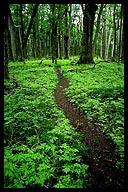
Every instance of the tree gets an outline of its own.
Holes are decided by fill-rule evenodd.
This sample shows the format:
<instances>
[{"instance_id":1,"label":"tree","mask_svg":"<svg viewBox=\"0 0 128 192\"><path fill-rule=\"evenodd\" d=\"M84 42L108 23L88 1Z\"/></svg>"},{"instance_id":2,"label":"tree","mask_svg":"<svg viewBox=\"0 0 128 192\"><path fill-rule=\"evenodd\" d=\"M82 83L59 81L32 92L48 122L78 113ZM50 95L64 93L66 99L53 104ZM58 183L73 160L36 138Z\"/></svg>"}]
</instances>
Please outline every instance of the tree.
<instances>
[{"instance_id":1,"label":"tree","mask_svg":"<svg viewBox=\"0 0 128 192\"><path fill-rule=\"evenodd\" d=\"M96 44L98 36L98 35L100 28L100 21L103 9L104 9L106 5L105 4L101 4L100 7L99 12L97 17L96 28L95 34L93 42L93 51L92 49L93 58L95 55Z\"/></svg>"},{"instance_id":2,"label":"tree","mask_svg":"<svg viewBox=\"0 0 128 192\"><path fill-rule=\"evenodd\" d=\"M9 75L8 62L8 30L9 32L8 27L8 18L9 8L9 4L6 4L4 12L5 16L4 14L4 77L5 79L9 79Z\"/></svg>"},{"instance_id":3,"label":"tree","mask_svg":"<svg viewBox=\"0 0 128 192\"><path fill-rule=\"evenodd\" d=\"M92 44L93 28L95 16L95 11L97 10L98 6L95 4L89 4L83 5L82 3L81 7L82 5L83 17L83 34L81 46L81 51L80 58L78 62L79 63L91 63L95 62L93 61L92 52Z\"/></svg>"},{"instance_id":4,"label":"tree","mask_svg":"<svg viewBox=\"0 0 128 192\"><path fill-rule=\"evenodd\" d=\"M56 12L55 7L56 9L55 4L51 4L52 18L52 36L51 40L52 50L52 62L53 64L55 60L55 64L57 64L57 45L58 47L57 40L57 25Z\"/></svg>"},{"instance_id":5,"label":"tree","mask_svg":"<svg viewBox=\"0 0 128 192\"><path fill-rule=\"evenodd\" d=\"M17 57L16 50L16 36L14 23L12 17L10 8L8 8L8 25L10 36L11 41L11 45L12 57L13 61L16 61ZM9 37L9 34L8 35Z\"/></svg>"},{"instance_id":6,"label":"tree","mask_svg":"<svg viewBox=\"0 0 128 192\"><path fill-rule=\"evenodd\" d=\"M122 52L123 46L123 19L124 9L124 5L122 4L121 6L120 19L119 35L119 41L118 45L119 43L118 56L118 62L123 61L123 50Z\"/></svg>"},{"instance_id":7,"label":"tree","mask_svg":"<svg viewBox=\"0 0 128 192\"><path fill-rule=\"evenodd\" d=\"M34 19L35 15L36 15L39 4L35 4L33 8L33 10L29 24L26 35L23 42L23 49L24 55L26 55L26 51L28 38L29 37L32 26Z\"/></svg>"},{"instance_id":8,"label":"tree","mask_svg":"<svg viewBox=\"0 0 128 192\"><path fill-rule=\"evenodd\" d=\"M69 33L68 29L69 31L68 26L69 28L68 23L68 4L65 4L65 27L64 40L64 51L65 55L64 58L67 59L69 58Z\"/></svg>"}]
</instances>

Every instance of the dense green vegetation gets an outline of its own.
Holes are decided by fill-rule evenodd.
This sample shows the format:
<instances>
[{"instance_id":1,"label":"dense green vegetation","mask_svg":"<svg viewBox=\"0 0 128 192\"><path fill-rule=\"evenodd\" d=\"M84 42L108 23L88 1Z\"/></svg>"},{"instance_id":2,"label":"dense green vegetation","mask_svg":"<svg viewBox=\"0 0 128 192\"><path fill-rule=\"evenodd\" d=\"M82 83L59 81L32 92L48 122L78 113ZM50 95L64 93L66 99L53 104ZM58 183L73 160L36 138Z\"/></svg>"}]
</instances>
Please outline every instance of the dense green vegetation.
<instances>
[{"instance_id":1,"label":"dense green vegetation","mask_svg":"<svg viewBox=\"0 0 128 192\"><path fill-rule=\"evenodd\" d=\"M48 187L63 188L87 188L91 186L90 177L88 173L88 165L84 163L87 158L87 150L81 143L82 136L75 131L63 114L57 107L55 103L53 94L58 81L58 79L53 66L49 68L50 60L44 60L45 66L41 67L38 66L39 60L32 61L28 61L24 64L19 62L9 64L10 71L10 75L14 75L19 86L15 88L14 80L5 81L6 90L5 93L4 121L5 119L4 138L5 151L4 160L4 166L5 188L16 188L37 187L50 188ZM94 70L91 65L86 65L72 66L69 64L73 59L68 60L59 60L58 64L66 77L68 77L70 81L67 93L73 103L74 103L85 112L89 119L103 124L103 129L111 139L113 139L116 145L116 151L119 156L117 160L117 168L123 169L124 165L124 147L123 143L124 139L123 121L123 91L123 65L115 63L99 63Z\"/></svg>"},{"instance_id":2,"label":"dense green vegetation","mask_svg":"<svg viewBox=\"0 0 128 192\"><path fill-rule=\"evenodd\" d=\"M124 159L124 83L124 30L123 26L124 22L124 4L35 4L5 4L3 13L4 33L4 188L88 188L124 187L123 181Z\"/></svg>"},{"instance_id":3,"label":"dense green vegetation","mask_svg":"<svg viewBox=\"0 0 128 192\"><path fill-rule=\"evenodd\" d=\"M95 69L91 69L90 65L82 65L71 67L76 70L72 72L67 71L67 67L62 67L62 70L65 71L65 75L69 78L70 82L67 94L71 99L71 102L75 103L79 107L87 114L88 118L96 122L97 121L103 124L104 130L109 137L113 140L116 145L117 153L120 157L117 162L117 167L121 167L123 170L124 164L124 83L123 79L124 75L124 65L115 63L109 63L101 62L103 63L97 64Z\"/></svg>"},{"instance_id":4,"label":"dense green vegetation","mask_svg":"<svg viewBox=\"0 0 128 192\"><path fill-rule=\"evenodd\" d=\"M19 86L15 89L15 84L11 81L5 81L6 90L5 93L4 121L5 119L4 138L5 149L4 162L4 177L5 188L15 188L38 187L42 187L46 188L50 187L61 188L74 188L89 187L90 184L88 171L88 165L83 162L87 155L87 149L81 144L81 135L76 132L73 127L70 126L68 121L60 110L55 105L53 93L58 81L57 76L53 67L48 67L46 66L42 68L38 66L39 62L38 60L36 61L29 61L24 64L19 62L9 64L10 71L10 75L14 75ZM51 63L51 61L46 61L47 63Z\"/></svg>"}]
</instances>

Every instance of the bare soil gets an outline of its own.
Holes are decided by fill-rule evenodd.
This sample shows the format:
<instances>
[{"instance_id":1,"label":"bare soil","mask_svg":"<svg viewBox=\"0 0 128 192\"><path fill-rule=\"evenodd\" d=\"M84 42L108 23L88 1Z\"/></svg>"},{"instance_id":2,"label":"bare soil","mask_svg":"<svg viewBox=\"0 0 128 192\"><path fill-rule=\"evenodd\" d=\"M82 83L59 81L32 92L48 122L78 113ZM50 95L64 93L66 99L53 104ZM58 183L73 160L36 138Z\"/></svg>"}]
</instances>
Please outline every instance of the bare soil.
<instances>
[{"instance_id":1,"label":"bare soil","mask_svg":"<svg viewBox=\"0 0 128 192\"><path fill-rule=\"evenodd\" d=\"M89 172L91 176L94 181L92 188L114 188L112 189L119 188L124 188L124 174L121 170L117 170L115 166L117 156L116 155L114 142L109 139L108 139L103 131L103 129L102 125L88 120L83 112L74 105L70 103L69 99L66 95L66 90L68 87L69 82L63 75L60 71L59 67L56 67L56 71L58 75L59 79L59 82L57 86L54 94L55 96L55 100L58 106L58 107L65 115L70 121L70 123L75 129L83 134L83 142L85 146L89 148L88 152L89 154L88 165L89 163Z\"/></svg>"}]
</instances>

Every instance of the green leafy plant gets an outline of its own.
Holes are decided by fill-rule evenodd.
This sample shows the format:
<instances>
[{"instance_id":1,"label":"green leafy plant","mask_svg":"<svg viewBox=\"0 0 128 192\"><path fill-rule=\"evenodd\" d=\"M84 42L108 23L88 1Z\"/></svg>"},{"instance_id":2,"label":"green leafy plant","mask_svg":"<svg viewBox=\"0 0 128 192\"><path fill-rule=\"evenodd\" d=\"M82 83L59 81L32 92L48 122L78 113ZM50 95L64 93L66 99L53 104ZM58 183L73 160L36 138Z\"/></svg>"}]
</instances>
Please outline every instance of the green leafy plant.
<instances>
[{"instance_id":1,"label":"green leafy plant","mask_svg":"<svg viewBox=\"0 0 128 192\"><path fill-rule=\"evenodd\" d=\"M4 133L4 188L55 188L66 187L87 188L91 186L90 177L88 173L88 166L85 162L87 155L87 149L82 145L81 141L82 137L69 125L69 121L65 118L63 114L57 107L54 100L54 90L58 82L57 76L53 67L48 68L47 66L43 67L43 72L40 72L40 67L37 66L37 62L31 61L27 61L25 66L23 63L10 63L10 73L14 73L19 83L19 87L14 89L13 92L5 95L4 110L4 118L5 122Z\"/></svg>"},{"instance_id":2,"label":"green leafy plant","mask_svg":"<svg viewBox=\"0 0 128 192\"><path fill-rule=\"evenodd\" d=\"M65 76L69 78L70 81L68 90L67 91L67 95L71 98L71 102L75 103L77 107L81 108L86 114L90 118L96 121L100 121L104 126L107 135L113 140L116 145L116 151L119 156L117 160L117 167L124 169L124 130L124 97L124 84L123 80L124 74L124 68L122 64L112 63L107 64L102 62L102 64L98 64L94 70L85 70L78 72L70 72L65 70ZM89 65L85 64L87 65L83 65L83 68L88 67L89 69ZM76 66L72 67L76 69Z\"/></svg>"}]
</instances>

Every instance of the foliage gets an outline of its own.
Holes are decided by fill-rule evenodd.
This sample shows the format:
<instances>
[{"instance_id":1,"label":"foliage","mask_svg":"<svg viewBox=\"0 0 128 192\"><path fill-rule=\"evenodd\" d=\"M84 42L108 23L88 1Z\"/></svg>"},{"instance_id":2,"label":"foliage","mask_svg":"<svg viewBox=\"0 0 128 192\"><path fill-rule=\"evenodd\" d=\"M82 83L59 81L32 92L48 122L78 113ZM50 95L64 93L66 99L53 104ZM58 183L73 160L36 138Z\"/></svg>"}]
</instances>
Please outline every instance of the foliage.
<instances>
[{"instance_id":1,"label":"foliage","mask_svg":"<svg viewBox=\"0 0 128 192\"><path fill-rule=\"evenodd\" d=\"M123 79L124 75L123 66L122 64L112 63L102 63L96 65L96 69L91 69L90 65L74 66L71 68L78 69L71 72L63 67L62 66L62 70L65 71L65 75L70 79L69 87L67 91L67 95L71 98L71 102L75 103L79 107L85 112L89 119L95 121L99 121L103 124L105 131L108 136L112 138L112 139L116 145L116 150L119 157L117 161L117 167L121 167L123 170L124 164L124 97L123 99L124 93L124 84Z\"/></svg>"},{"instance_id":2,"label":"foliage","mask_svg":"<svg viewBox=\"0 0 128 192\"><path fill-rule=\"evenodd\" d=\"M39 60L35 61L28 61L24 64L19 62L15 63L9 63L10 71L10 75L14 75L19 87L13 87L13 90L4 96L4 118L5 122L4 131L4 182L5 188L63 188L61 187L70 188L85 188L90 187L90 177L88 173L88 166L85 162L87 155L87 150L81 143L81 135L76 132L73 127L69 126L69 121L65 118L63 114L57 107L55 103L53 93L58 81L54 68L55 66L47 67L48 61L46 60L43 62L47 65L39 68ZM5 86L8 83L8 87L10 82L5 82Z\"/></svg>"}]
</instances>

